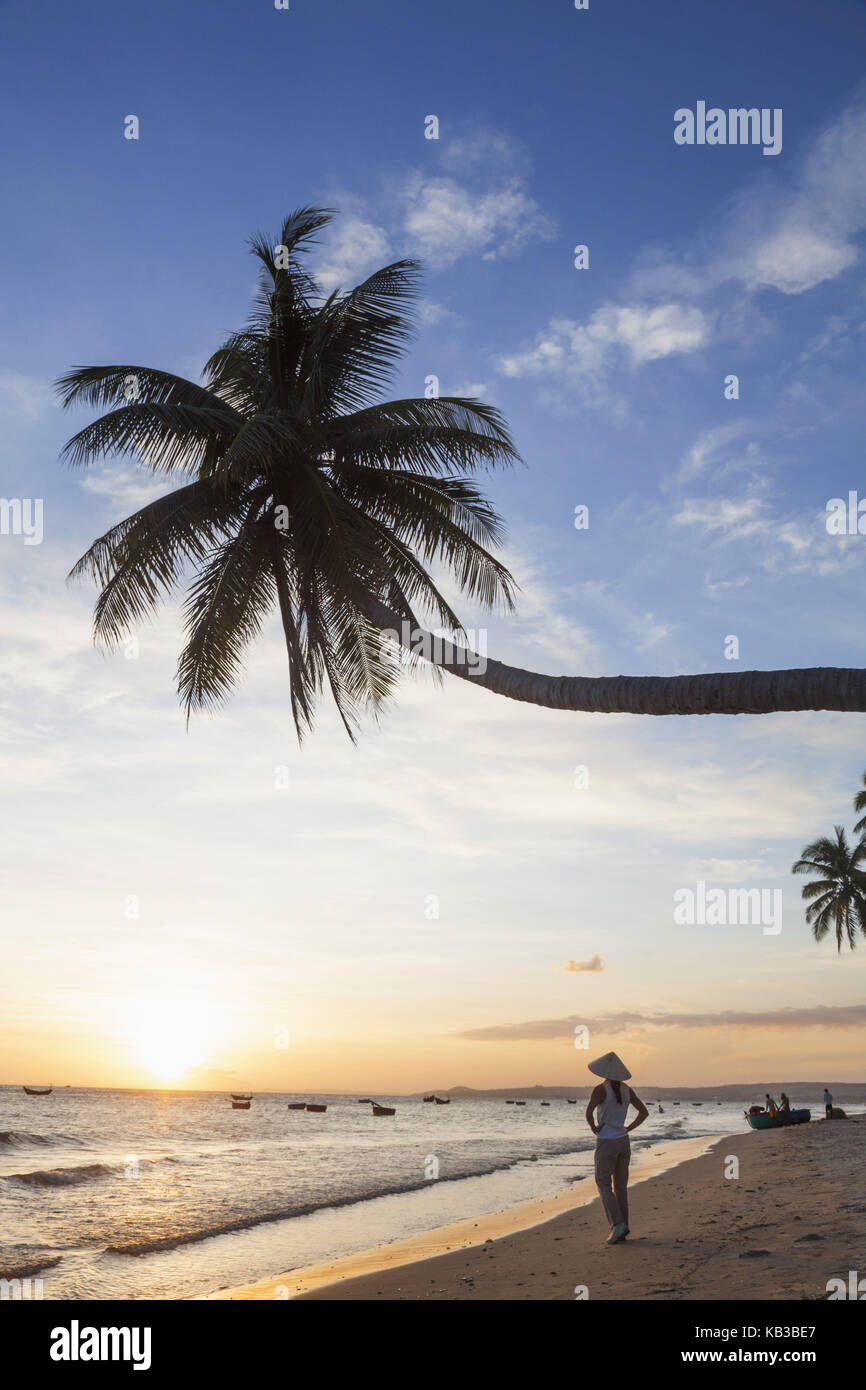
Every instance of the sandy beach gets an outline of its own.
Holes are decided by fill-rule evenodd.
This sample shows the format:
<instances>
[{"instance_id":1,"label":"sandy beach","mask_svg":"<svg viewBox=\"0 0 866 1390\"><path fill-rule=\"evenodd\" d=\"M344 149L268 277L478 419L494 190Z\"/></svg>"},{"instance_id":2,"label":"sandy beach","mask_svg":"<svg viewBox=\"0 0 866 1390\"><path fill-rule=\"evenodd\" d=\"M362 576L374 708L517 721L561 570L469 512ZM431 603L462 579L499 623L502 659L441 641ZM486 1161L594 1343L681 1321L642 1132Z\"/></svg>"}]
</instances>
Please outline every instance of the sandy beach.
<instances>
[{"instance_id":1,"label":"sandy beach","mask_svg":"<svg viewBox=\"0 0 866 1390\"><path fill-rule=\"evenodd\" d=\"M300 1298L323 1300L572 1300L576 1297L631 1300L791 1300L826 1297L828 1280L866 1272L866 1195L862 1178L866 1147L866 1116L846 1120L736 1135L713 1141L688 1141L691 1156L671 1167L671 1148L680 1159L683 1147L666 1145L633 1166L630 1237L624 1244L608 1249L603 1216L593 1188L579 1193L573 1189L546 1200L304 1270L209 1295L211 1299L246 1300ZM739 1177L729 1176L732 1157L738 1161Z\"/></svg>"}]
</instances>

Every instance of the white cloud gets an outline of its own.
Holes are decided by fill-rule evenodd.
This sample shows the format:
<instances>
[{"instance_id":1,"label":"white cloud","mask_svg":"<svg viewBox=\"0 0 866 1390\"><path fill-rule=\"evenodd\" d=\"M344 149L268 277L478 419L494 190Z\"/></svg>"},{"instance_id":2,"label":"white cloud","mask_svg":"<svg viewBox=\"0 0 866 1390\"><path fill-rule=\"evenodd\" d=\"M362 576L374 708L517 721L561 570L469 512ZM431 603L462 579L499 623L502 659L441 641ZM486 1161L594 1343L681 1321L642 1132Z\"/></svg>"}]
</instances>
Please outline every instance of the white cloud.
<instances>
[{"instance_id":1,"label":"white cloud","mask_svg":"<svg viewBox=\"0 0 866 1390\"><path fill-rule=\"evenodd\" d=\"M771 286L789 295L802 293L825 280L834 278L857 259L857 248L847 243L840 244L808 228L784 226L768 239L754 248L748 279L753 286Z\"/></svg>"},{"instance_id":2,"label":"white cloud","mask_svg":"<svg viewBox=\"0 0 866 1390\"><path fill-rule=\"evenodd\" d=\"M453 396L486 399L488 395L488 387L486 383L480 382L470 382L466 383L461 383L448 389L444 394Z\"/></svg>"},{"instance_id":3,"label":"white cloud","mask_svg":"<svg viewBox=\"0 0 866 1390\"><path fill-rule=\"evenodd\" d=\"M315 263L315 275L324 290L329 293L336 289L349 290L375 270L396 258L390 250L388 235L382 227L358 215L350 215L340 219Z\"/></svg>"},{"instance_id":4,"label":"white cloud","mask_svg":"<svg viewBox=\"0 0 866 1390\"><path fill-rule=\"evenodd\" d=\"M553 319L529 348L501 357L498 365L507 377L563 375L583 383L584 387L590 386L614 354L625 353L633 366L672 355L691 352L704 345L709 333L709 323L702 311L695 307L672 302L661 305L603 305L584 324L562 318Z\"/></svg>"},{"instance_id":5,"label":"white cloud","mask_svg":"<svg viewBox=\"0 0 866 1390\"><path fill-rule=\"evenodd\" d=\"M648 361L678 353L689 352L705 344L709 329L704 314L697 308L676 302L650 308L645 306L609 308L600 310L592 317L599 325L601 332L607 333L609 341L628 347L635 362Z\"/></svg>"},{"instance_id":6,"label":"white cloud","mask_svg":"<svg viewBox=\"0 0 866 1390\"><path fill-rule=\"evenodd\" d=\"M159 478L148 471L137 469L128 463L104 464L92 470L79 480L79 486L90 494L105 498L114 506L120 507L130 512L135 511L178 487L177 477Z\"/></svg>"},{"instance_id":7,"label":"white cloud","mask_svg":"<svg viewBox=\"0 0 866 1390\"><path fill-rule=\"evenodd\" d=\"M459 321L460 316L440 303L424 298L417 300L416 306L418 319L425 328L447 320Z\"/></svg>"},{"instance_id":8,"label":"white cloud","mask_svg":"<svg viewBox=\"0 0 866 1390\"><path fill-rule=\"evenodd\" d=\"M866 225L866 106L850 108L820 135L804 163L795 191L785 194L774 209L771 200L757 192L748 214L755 222L753 255L745 277L753 284L769 284L787 294L798 294L826 280L836 277L855 262L858 252L850 239Z\"/></svg>"},{"instance_id":9,"label":"white cloud","mask_svg":"<svg viewBox=\"0 0 866 1390\"><path fill-rule=\"evenodd\" d=\"M644 274L644 279L658 275L657 288L678 272L691 278L695 297L718 289L725 281L740 281L749 293L771 288L795 296L838 276L853 265L859 256L853 239L866 225L866 105L851 108L819 135L809 153L795 170L792 182L784 187L766 175L746 188L714 233L715 250L703 254L697 244Z\"/></svg>"},{"instance_id":10,"label":"white cloud","mask_svg":"<svg viewBox=\"0 0 866 1390\"><path fill-rule=\"evenodd\" d=\"M466 254L479 253L487 260L515 254L536 238L546 238L552 236L552 224L526 190L521 179L512 177L502 184L486 191L472 189L450 177L430 177L415 173L404 188L405 209L404 232L413 251L435 268L445 268Z\"/></svg>"}]
</instances>

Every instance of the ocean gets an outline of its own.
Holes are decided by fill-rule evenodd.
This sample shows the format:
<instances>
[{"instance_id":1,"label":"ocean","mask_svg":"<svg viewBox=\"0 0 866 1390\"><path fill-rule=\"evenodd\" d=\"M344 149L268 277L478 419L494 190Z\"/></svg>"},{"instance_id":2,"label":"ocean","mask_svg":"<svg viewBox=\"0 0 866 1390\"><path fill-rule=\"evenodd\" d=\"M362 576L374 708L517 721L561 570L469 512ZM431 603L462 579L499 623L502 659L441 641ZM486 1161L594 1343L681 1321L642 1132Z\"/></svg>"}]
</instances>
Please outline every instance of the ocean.
<instances>
[{"instance_id":1,"label":"ocean","mask_svg":"<svg viewBox=\"0 0 866 1390\"><path fill-rule=\"evenodd\" d=\"M527 1099L523 1108L498 1099L454 1098L447 1107L423 1103L419 1098L375 1096L397 1109L394 1118L377 1118L354 1096L255 1095L249 1111L233 1111L227 1094L59 1089L47 1097L27 1097L20 1087L0 1087L0 1278L40 1277L44 1299L153 1299L190 1297L280 1274L559 1191L573 1183L591 1183L593 1139L583 1119L584 1101ZM745 1093L741 1101L663 1103L631 1138L634 1152L664 1143L674 1163L677 1140L744 1130L743 1108L761 1098ZM289 1100L326 1101L326 1114L287 1110ZM791 1098L819 1113L820 1087L814 1096Z\"/></svg>"}]
</instances>

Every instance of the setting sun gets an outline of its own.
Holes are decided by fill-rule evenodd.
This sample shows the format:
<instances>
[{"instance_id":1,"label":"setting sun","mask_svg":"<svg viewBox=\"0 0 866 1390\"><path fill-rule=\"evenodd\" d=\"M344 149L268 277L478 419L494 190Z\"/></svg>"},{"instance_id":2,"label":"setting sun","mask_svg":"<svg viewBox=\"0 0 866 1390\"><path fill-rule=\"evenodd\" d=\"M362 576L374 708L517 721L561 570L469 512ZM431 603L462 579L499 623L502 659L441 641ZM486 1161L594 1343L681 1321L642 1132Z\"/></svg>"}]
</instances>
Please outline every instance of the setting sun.
<instances>
[{"instance_id":1,"label":"setting sun","mask_svg":"<svg viewBox=\"0 0 866 1390\"><path fill-rule=\"evenodd\" d=\"M209 1023L207 1011L196 1001L154 999L138 1002L123 1027L129 1046L137 1061L148 1069L154 1076L166 1081L180 1078L189 1068L202 1065L209 1048Z\"/></svg>"}]
</instances>

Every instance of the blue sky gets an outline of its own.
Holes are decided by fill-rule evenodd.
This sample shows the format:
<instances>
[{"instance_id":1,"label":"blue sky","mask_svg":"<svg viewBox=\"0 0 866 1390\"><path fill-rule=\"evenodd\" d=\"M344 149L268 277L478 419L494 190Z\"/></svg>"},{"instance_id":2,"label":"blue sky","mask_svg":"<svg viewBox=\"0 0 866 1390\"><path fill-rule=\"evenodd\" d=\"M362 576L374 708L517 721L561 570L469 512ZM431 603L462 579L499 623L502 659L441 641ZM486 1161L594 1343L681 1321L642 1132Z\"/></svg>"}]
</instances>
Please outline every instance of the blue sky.
<instances>
[{"instance_id":1,"label":"blue sky","mask_svg":"<svg viewBox=\"0 0 866 1390\"><path fill-rule=\"evenodd\" d=\"M244 241L304 201L342 209L314 261L326 287L355 283L377 265L410 253L426 264L419 333L392 394L420 394L432 373L444 392L478 394L506 412L527 465L489 483L510 530L508 558L523 588L516 617L488 621L490 653L530 668L591 674L725 670L724 638L739 637L739 668L863 663L863 537L827 536L826 500L862 490L866 116L866 5L621 3L397 3L202 4L33 8L11 0L0 7L4 188L0 401L4 430L3 496L44 499L44 543L0 536L7 661L2 693L4 784L15 812L7 845L16 926L7 944L14 1081L44 1034L46 1018L88 1042L77 1076L147 1079L123 1030L124 1001L158 1016L172 960L170 1013L222 1019L186 1080L208 1083L242 1069L257 1082L347 1085L347 1054L380 1086L569 1079L575 1060L559 1019L599 1019L599 1051L629 1046L657 1080L748 1077L761 1061L850 1075L851 1023L807 1032L766 1018L768 982L774 1007L852 1007L862 999L862 966L810 941L788 867L803 843L847 814L863 768L861 719L834 715L663 721L578 717L504 706L482 692L408 684L394 713L353 751L329 719L301 754L291 743L279 643L269 636L253 654L249 679L226 714L185 727L173 693L177 610L141 634L137 660L93 653L86 630L91 593L65 587L63 575L96 533L155 493L148 476L110 461L83 478L58 464L59 446L85 416L63 417L49 383L75 362L158 364L194 376L223 335L243 323L256 276ZM784 889L787 921L778 939L742 927L713 938L671 923L671 892L696 878ZM758 146L680 147L673 141L674 111L697 102L783 110L783 151L768 158ZM688 1078L679 1062L684 1024L624 1026L625 1012L699 1016ZM530 1048L461 1033L554 1020ZM717 1009L753 1011L754 1028L714 1023ZM269 1032L287 1019L296 1044L274 1057ZM574 790L574 765L590 767L590 789ZM602 971L563 970L600 952ZM589 270L573 269L575 244L589 246ZM575 505L590 506L589 530L574 530ZM140 139L122 138L126 115L140 117ZM274 767L289 768L289 791L275 791ZM739 400L723 398L727 374L739 376ZM424 139L429 114L439 117L439 140ZM133 927L117 904L140 900Z\"/></svg>"}]
</instances>

